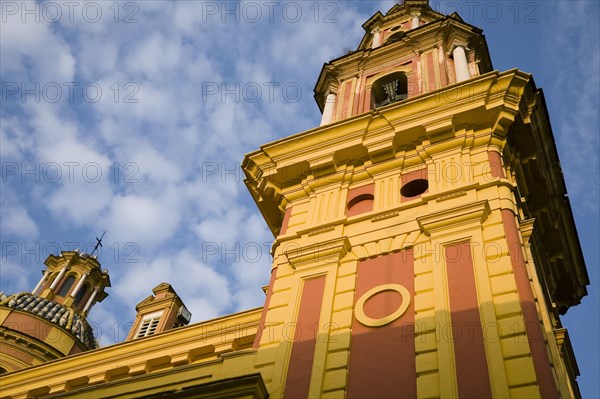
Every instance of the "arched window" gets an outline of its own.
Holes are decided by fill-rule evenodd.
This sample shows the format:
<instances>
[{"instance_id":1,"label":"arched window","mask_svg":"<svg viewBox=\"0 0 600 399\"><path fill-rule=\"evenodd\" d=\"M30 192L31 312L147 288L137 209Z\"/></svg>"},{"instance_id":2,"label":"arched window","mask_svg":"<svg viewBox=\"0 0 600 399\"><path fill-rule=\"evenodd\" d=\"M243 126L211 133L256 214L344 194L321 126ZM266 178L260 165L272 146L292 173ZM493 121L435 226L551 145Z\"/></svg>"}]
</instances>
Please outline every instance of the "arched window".
<instances>
[{"instance_id":1,"label":"arched window","mask_svg":"<svg viewBox=\"0 0 600 399\"><path fill-rule=\"evenodd\" d=\"M401 72L395 72L379 79L373 83L371 91L371 109L381 107L391 103L403 100L407 98L408 88L407 76Z\"/></svg>"},{"instance_id":2,"label":"arched window","mask_svg":"<svg viewBox=\"0 0 600 399\"><path fill-rule=\"evenodd\" d=\"M58 296L65 297L68 293L75 281L75 276L71 275L65 281L57 294Z\"/></svg>"},{"instance_id":3,"label":"arched window","mask_svg":"<svg viewBox=\"0 0 600 399\"><path fill-rule=\"evenodd\" d=\"M348 202L347 207L347 216L354 216L354 215L366 212L373 210L374 195L370 193L366 193L357 196L353 198Z\"/></svg>"},{"instance_id":4,"label":"arched window","mask_svg":"<svg viewBox=\"0 0 600 399\"><path fill-rule=\"evenodd\" d=\"M90 287L88 284L84 284L84 286L80 288L75 297L74 306L78 306L84 297L86 296L90 289Z\"/></svg>"}]
</instances>

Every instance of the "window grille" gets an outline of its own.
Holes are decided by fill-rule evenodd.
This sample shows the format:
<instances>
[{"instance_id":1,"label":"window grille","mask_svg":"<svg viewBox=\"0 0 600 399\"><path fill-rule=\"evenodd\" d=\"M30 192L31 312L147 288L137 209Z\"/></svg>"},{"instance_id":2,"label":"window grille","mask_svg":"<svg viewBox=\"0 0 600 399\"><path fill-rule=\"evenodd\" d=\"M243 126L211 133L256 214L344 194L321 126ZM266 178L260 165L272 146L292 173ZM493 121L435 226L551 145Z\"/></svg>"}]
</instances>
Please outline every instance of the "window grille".
<instances>
[{"instance_id":1,"label":"window grille","mask_svg":"<svg viewBox=\"0 0 600 399\"><path fill-rule=\"evenodd\" d=\"M161 315L162 317L162 312L156 313L145 316L142 321L138 331L135 338L140 338L148 336L155 334L160 321Z\"/></svg>"}]
</instances>

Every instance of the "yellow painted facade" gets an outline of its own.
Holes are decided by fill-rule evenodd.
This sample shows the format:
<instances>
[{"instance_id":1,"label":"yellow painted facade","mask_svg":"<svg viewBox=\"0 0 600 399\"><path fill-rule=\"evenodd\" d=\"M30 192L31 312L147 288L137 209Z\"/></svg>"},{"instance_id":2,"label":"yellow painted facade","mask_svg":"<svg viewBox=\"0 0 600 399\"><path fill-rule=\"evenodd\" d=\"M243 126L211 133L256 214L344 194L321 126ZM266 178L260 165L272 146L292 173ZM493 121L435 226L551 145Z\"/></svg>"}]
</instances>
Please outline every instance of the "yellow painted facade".
<instances>
[{"instance_id":1,"label":"yellow painted facade","mask_svg":"<svg viewBox=\"0 0 600 399\"><path fill-rule=\"evenodd\" d=\"M77 354L0 376L1 398L121 398L284 397L333 398L356 397L367 389L363 381L377 381L378 375L357 375L352 368L370 356L358 350L359 328L375 337L398 320L410 320L410 342L397 343L374 339L364 345L412 350L414 390L406 395L422 398L474 397L474 392L488 392L494 398L578 397L577 367L568 338L558 318L585 295L588 282L568 202L562 194L562 177L556 156L542 93L535 87L531 75L514 69L504 72L493 71L485 53L472 51L465 56L469 79L459 80L457 45L467 46L480 32L457 18L436 14L425 1L408 1L391 9L386 15L378 13L363 25L368 32L357 50L326 65L316 86L317 103L327 114L327 98L336 98L330 119L318 127L265 145L245 157L243 164L247 186L274 235L272 277L264 307ZM384 279L358 296L359 285L373 277L379 261L402 255L413 268L409 284ZM368 95L390 94L388 75L406 77L406 96L382 106L379 98L369 104ZM463 369L470 360L484 359L485 384L470 386ZM372 303L385 295L400 304L380 311ZM392 373L406 364L392 362L387 369ZM453 271L455 267L467 267L469 277ZM451 255L459 249L467 249L468 255ZM457 282L465 284L466 300ZM462 309L474 300L474 309ZM442 31L442 48L436 44ZM7 312L0 307L0 320ZM398 397L396 390L386 397Z\"/></svg>"}]
</instances>

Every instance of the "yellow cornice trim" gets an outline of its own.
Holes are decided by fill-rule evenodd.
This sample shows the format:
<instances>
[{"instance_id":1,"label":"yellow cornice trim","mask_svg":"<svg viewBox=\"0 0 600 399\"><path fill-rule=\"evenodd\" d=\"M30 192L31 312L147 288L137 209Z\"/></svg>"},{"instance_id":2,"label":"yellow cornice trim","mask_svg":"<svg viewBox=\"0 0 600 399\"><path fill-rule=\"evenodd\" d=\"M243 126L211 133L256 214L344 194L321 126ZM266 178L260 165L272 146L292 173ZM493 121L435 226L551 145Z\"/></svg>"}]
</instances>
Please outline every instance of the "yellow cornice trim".
<instances>
[{"instance_id":1,"label":"yellow cornice trim","mask_svg":"<svg viewBox=\"0 0 600 399\"><path fill-rule=\"evenodd\" d=\"M444 118L482 106L488 109L505 105L512 111L530 78L529 74L514 69L501 73L494 71L466 81L447 86L438 90L413 97L407 100L351 117L331 125L316 128L303 132L263 145L260 150L247 154L244 160L243 168L248 178L261 180L256 167L260 170L270 170L272 175L274 170L303 160L309 160L311 154L321 151L332 153L340 144L349 145L356 145L352 138L361 138L365 133L373 118L380 114L396 124L406 125L428 120L433 124L440 116ZM251 162L254 166L249 168Z\"/></svg>"},{"instance_id":2,"label":"yellow cornice trim","mask_svg":"<svg viewBox=\"0 0 600 399\"><path fill-rule=\"evenodd\" d=\"M239 329L244 326L246 335L255 334L263 308L254 308L246 311L175 329L144 338L129 341L67 357L58 361L53 361L15 372L0 377L0 381L4 395L8 396L26 393L33 389L37 389L84 376L96 375L95 381L103 381L108 378L111 371L117 367L127 367L130 372L134 369L137 374L152 372L153 369L143 366L154 359L170 356L178 359L183 357L194 362L194 350L212 345L214 350L223 350L224 345L231 344L240 337ZM139 363L144 367L138 368Z\"/></svg>"}]
</instances>

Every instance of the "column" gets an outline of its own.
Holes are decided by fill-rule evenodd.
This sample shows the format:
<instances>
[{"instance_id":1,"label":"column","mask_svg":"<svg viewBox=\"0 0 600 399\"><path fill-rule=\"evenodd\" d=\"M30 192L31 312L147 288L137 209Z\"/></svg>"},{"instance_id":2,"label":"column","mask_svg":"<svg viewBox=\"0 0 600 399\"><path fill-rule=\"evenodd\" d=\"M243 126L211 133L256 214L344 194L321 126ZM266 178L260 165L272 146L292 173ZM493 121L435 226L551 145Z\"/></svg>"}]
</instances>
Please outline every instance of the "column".
<instances>
[{"instance_id":1,"label":"column","mask_svg":"<svg viewBox=\"0 0 600 399\"><path fill-rule=\"evenodd\" d=\"M49 272L50 271L46 270L43 275L42 277L32 292L33 295L37 295L39 292L39 291L48 278Z\"/></svg>"},{"instance_id":2,"label":"column","mask_svg":"<svg viewBox=\"0 0 600 399\"><path fill-rule=\"evenodd\" d=\"M372 47L373 49L378 47L381 46L381 33L379 29L376 29L370 33L374 34L373 35Z\"/></svg>"},{"instance_id":3,"label":"column","mask_svg":"<svg viewBox=\"0 0 600 399\"><path fill-rule=\"evenodd\" d=\"M78 291L80 290L83 285L85 281L85 280L89 274L89 272L85 272L80 279L77 284L75 288L72 292L70 296L74 297L76 296Z\"/></svg>"},{"instance_id":4,"label":"column","mask_svg":"<svg viewBox=\"0 0 600 399\"><path fill-rule=\"evenodd\" d=\"M97 285L95 288L82 311L84 313L86 313L88 311L92 304L96 296L100 289L99 285L98 287Z\"/></svg>"},{"instance_id":5,"label":"column","mask_svg":"<svg viewBox=\"0 0 600 399\"><path fill-rule=\"evenodd\" d=\"M411 23L412 23L411 28L412 29L418 28L420 26L420 22L419 19L420 13L413 13Z\"/></svg>"},{"instance_id":6,"label":"column","mask_svg":"<svg viewBox=\"0 0 600 399\"><path fill-rule=\"evenodd\" d=\"M333 122L333 118L334 106L336 102L336 94L332 92L330 92L327 96L322 117L320 126L322 126L330 123Z\"/></svg>"},{"instance_id":7,"label":"column","mask_svg":"<svg viewBox=\"0 0 600 399\"><path fill-rule=\"evenodd\" d=\"M457 45L453 51L454 65L456 77L456 81L460 82L471 78L470 77L467 60L465 49L462 45Z\"/></svg>"},{"instance_id":8,"label":"column","mask_svg":"<svg viewBox=\"0 0 600 399\"><path fill-rule=\"evenodd\" d=\"M64 275L67 271L68 270L68 266L64 266L61 270L58 275L52 283L50 287L51 290L54 290L59 283L62 279Z\"/></svg>"}]
</instances>

